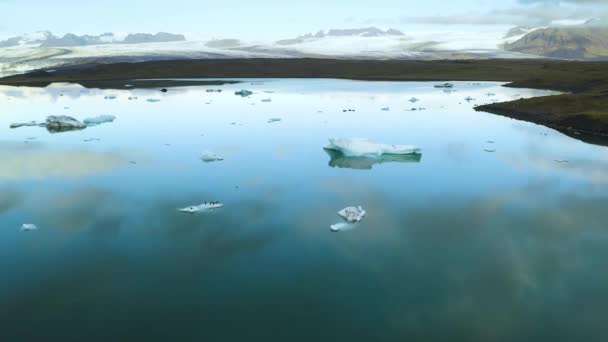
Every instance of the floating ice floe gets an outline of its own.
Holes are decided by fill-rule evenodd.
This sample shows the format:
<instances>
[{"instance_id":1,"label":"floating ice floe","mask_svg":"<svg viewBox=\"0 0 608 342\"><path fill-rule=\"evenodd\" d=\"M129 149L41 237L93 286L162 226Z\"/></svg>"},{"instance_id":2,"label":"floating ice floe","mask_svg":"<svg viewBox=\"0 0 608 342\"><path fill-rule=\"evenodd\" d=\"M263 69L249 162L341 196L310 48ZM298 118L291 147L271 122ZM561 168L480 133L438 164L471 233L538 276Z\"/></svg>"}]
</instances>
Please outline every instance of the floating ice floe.
<instances>
[{"instance_id":1,"label":"floating ice floe","mask_svg":"<svg viewBox=\"0 0 608 342\"><path fill-rule=\"evenodd\" d=\"M22 123L14 123L10 125L10 128L13 129L21 127L25 127L40 126L44 126L44 124L40 124L35 121L30 121L32 122Z\"/></svg>"},{"instance_id":2,"label":"floating ice floe","mask_svg":"<svg viewBox=\"0 0 608 342\"><path fill-rule=\"evenodd\" d=\"M270 118L268 121L268 123L273 123L282 121L282 119L280 118Z\"/></svg>"},{"instance_id":3,"label":"floating ice floe","mask_svg":"<svg viewBox=\"0 0 608 342\"><path fill-rule=\"evenodd\" d=\"M371 170L374 165L386 163L419 163L422 158L422 154L405 154L399 155L393 154L378 156L345 156L342 152L328 149L323 149L330 156L329 166L336 168L345 168L357 170Z\"/></svg>"},{"instance_id":4,"label":"floating ice floe","mask_svg":"<svg viewBox=\"0 0 608 342\"><path fill-rule=\"evenodd\" d=\"M338 214L344 221L330 226L330 231L337 232L345 230L350 230L355 228L357 224L363 220L366 214L366 212L361 206L355 207L354 206L345 208L338 212Z\"/></svg>"},{"instance_id":5,"label":"floating ice floe","mask_svg":"<svg viewBox=\"0 0 608 342\"><path fill-rule=\"evenodd\" d=\"M346 222L350 223L354 223L362 221L366 214L366 211L360 206L356 207L352 206L353 207L349 207L345 208L338 212L338 215L343 218Z\"/></svg>"},{"instance_id":6,"label":"floating ice floe","mask_svg":"<svg viewBox=\"0 0 608 342\"><path fill-rule=\"evenodd\" d=\"M409 102L414 103L419 102L417 101L421 101L420 100L414 97L410 99Z\"/></svg>"},{"instance_id":7,"label":"floating ice floe","mask_svg":"<svg viewBox=\"0 0 608 342\"><path fill-rule=\"evenodd\" d=\"M225 159L224 158L212 152L208 151L204 151L201 155L201 160L205 162L213 162L222 161Z\"/></svg>"},{"instance_id":8,"label":"floating ice floe","mask_svg":"<svg viewBox=\"0 0 608 342\"><path fill-rule=\"evenodd\" d=\"M23 224L21 227L21 231L33 231L38 229L38 227L36 225L32 224Z\"/></svg>"},{"instance_id":9,"label":"floating ice floe","mask_svg":"<svg viewBox=\"0 0 608 342\"><path fill-rule=\"evenodd\" d=\"M253 94L253 92L246 90L235 91L235 95L243 97L247 97Z\"/></svg>"},{"instance_id":10,"label":"floating ice floe","mask_svg":"<svg viewBox=\"0 0 608 342\"><path fill-rule=\"evenodd\" d=\"M178 211L188 213L192 213L192 214L200 212L205 211L222 208L224 205L220 202L206 202L200 205L191 206L179 209L178 210Z\"/></svg>"},{"instance_id":11,"label":"floating ice floe","mask_svg":"<svg viewBox=\"0 0 608 342\"><path fill-rule=\"evenodd\" d=\"M333 138L329 140L329 144L326 149L338 151L342 153L346 156L380 156L386 154L395 154L399 155L408 154L421 154L421 149L415 146L405 145L392 145L375 143L363 138Z\"/></svg>"},{"instance_id":12,"label":"floating ice floe","mask_svg":"<svg viewBox=\"0 0 608 342\"><path fill-rule=\"evenodd\" d=\"M87 126L73 117L65 116L51 116L47 117L46 122L46 127L49 131L56 132L60 132L74 130L80 130L86 128Z\"/></svg>"},{"instance_id":13,"label":"floating ice floe","mask_svg":"<svg viewBox=\"0 0 608 342\"><path fill-rule=\"evenodd\" d=\"M433 87L437 88L453 88L454 86L454 84L448 83L444 83L442 84L438 84Z\"/></svg>"},{"instance_id":14,"label":"floating ice floe","mask_svg":"<svg viewBox=\"0 0 608 342\"><path fill-rule=\"evenodd\" d=\"M99 116L85 119L83 122L85 125L90 126L100 125L100 124L113 122L115 120L115 116L111 115L101 115Z\"/></svg>"},{"instance_id":15,"label":"floating ice floe","mask_svg":"<svg viewBox=\"0 0 608 342\"><path fill-rule=\"evenodd\" d=\"M162 101L159 99L149 98L151 99L148 99L145 101L149 102L154 103Z\"/></svg>"}]
</instances>

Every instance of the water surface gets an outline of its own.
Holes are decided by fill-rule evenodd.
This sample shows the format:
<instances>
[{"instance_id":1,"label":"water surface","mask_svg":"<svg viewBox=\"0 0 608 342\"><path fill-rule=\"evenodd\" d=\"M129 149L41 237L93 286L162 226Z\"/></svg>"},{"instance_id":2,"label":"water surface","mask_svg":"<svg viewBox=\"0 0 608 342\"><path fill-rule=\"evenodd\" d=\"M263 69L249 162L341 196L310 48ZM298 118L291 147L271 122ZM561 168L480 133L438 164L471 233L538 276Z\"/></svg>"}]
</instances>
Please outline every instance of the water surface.
<instances>
[{"instance_id":1,"label":"water surface","mask_svg":"<svg viewBox=\"0 0 608 342\"><path fill-rule=\"evenodd\" d=\"M545 127L472 110L476 104L551 94L544 91L503 88L500 84L458 82L451 93L433 87L433 83L284 80L245 80L242 84L222 86L223 93L206 93L207 87L170 88L166 94L155 90L94 90L66 84L40 88L0 87L0 339L10 341L38 339L165 340L390 341L607 341L605 318L608 313L608 210L608 148L582 142ZM385 143L420 145L423 151L421 158L351 159L324 151L330 137L363 137ZM104 114L115 115L117 121L80 131L52 134L37 126L9 130L10 122L43 121L49 115L68 115L81 119ZM328 226L341 221L335 212L349 205L362 205L369 214L355 230L331 234ZM207 201L222 201L226 207L212 213L186 216L175 209ZM225 161L204 164L199 157L205 149L223 156ZM35 223L39 231L20 232L22 223ZM233 95L240 88L255 92L246 98Z\"/></svg>"}]
</instances>

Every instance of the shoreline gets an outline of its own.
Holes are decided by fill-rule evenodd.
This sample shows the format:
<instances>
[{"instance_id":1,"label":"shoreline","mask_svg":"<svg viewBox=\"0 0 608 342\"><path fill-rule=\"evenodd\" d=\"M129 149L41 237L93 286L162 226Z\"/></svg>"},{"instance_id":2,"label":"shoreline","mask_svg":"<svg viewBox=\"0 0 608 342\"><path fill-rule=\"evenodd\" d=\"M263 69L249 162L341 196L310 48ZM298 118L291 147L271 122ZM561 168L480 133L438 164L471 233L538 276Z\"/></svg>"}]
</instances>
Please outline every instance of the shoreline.
<instances>
[{"instance_id":1,"label":"shoreline","mask_svg":"<svg viewBox=\"0 0 608 342\"><path fill-rule=\"evenodd\" d=\"M505 82L507 87L551 90L565 92L561 94L476 106L475 110L540 124L563 132L608 138L608 62L591 62L544 60L500 60L496 59L448 61L384 60L302 59L241 59L175 60L134 63L90 64L58 68L52 74L43 70L1 78L0 85L19 86L44 86L57 82L69 82L102 89L128 89L124 86L127 82L135 88L162 88L189 85L220 85L239 82L233 81L213 81L213 79L248 78L329 78L368 81L426 81L430 82L453 81L482 81ZM206 78L210 81L176 81L176 79Z\"/></svg>"}]
</instances>

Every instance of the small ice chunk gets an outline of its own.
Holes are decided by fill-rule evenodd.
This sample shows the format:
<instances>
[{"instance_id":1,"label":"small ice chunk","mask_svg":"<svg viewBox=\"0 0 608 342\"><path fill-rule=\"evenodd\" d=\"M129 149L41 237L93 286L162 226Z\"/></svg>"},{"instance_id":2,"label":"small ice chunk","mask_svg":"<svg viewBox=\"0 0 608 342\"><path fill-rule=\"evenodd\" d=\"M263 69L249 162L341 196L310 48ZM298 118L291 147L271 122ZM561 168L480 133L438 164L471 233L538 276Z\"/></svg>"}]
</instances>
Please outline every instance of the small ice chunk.
<instances>
[{"instance_id":1,"label":"small ice chunk","mask_svg":"<svg viewBox=\"0 0 608 342\"><path fill-rule=\"evenodd\" d=\"M110 96L105 96L104 99L109 100L113 100L117 98L115 95L108 95Z\"/></svg>"},{"instance_id":2,"label":"small ice chunk","mask_svg":"<svg viewBox=\"0 0 608 342\"><path fill-rule=\"evenodd\" d=\"M188 213L193 213L191 214L197 213L202 211L206 211L216 209L222 208L224 205L220 202L207 202L200 205L191 206L179 209L178 210L178 211Z\"/></svg>"},{"instance_id":3,"label":"small ice chunk","mask_svg":"<svg viewBox=\"0 0 608 342\"><path fill-rule=\"evenodd\" d=\"M420 154L421 152L419 147L407 145L398 145L378 144L362 138L333 138L329 140L329 144L326 149L339 151L346 156L380 156L386 154Z\"/></svg>"},{"instance_id":4,"label":"small ice chunk","mask_svg":"<svg viewBox=\"0 0 608 342\"><path fill-rule=\"evenodd\" d=\"M152 103L160 102L161 101L160 99L150 98L151 99L147 99L146 101Z\"/></svg>"},{"instance_id":5,"label":"small ice chunk","mask_svg":"<svg viewBox=\"0 0 608 342\"><path fill-rule=\"evenodd\" d=\"M345 231L348 230L352 230L357 225L345 222L341 222L331 225L330 226L330 231L335 232Z\"/></svg>"},{"instance_id":6,"label":"small ice chunk","mask_svg":"<svg viewBox=\"0 0 608 342\"><path fill-rule=\"evenodd\" d=\"M389 107L385 107L380 110L384 111L390 111L390 108Z\"/></svg>"},{"instance_id":7,"label":"small ice chunk","mask_svg":"<svg viewBox=\"0 0 608 342\"><path fill-rule=\"evenodd\" d=\"M202 161L207 162L212 162L223 161L224 159L225 158L221 157L214 153L209 151L204 151L201 156Z\"/></svg>"},{"instance_id":8,"label":"small ice chunk","mask_svg":"<svg viewBox=\"0 0 608 342\"><path fill-rule=\"evenodd\" d=\"M32 224L23 224L21 227L21 231L33 231L38 229L38 227L36 225Z\"/></svg>"},{"instance_id":9,"label":"small ice chunk","mask_svg":"<svg viewBox=\"0 0 608 342\"><path fill-rule=\"evenodd\" d=\"M261 102L268 103L273 101L269 98L267 99L262 99Z\"/></svg>"},{"instance_id":10,"label":"small ice chunk","mask_svg":"<svg viewBox=\"0 0 608 342\"><path fill-rule=\"evenodd\" d=\"M366 211L360 206L356 207L352 206L354 207L349 207L345 208L338 212L338 215L343 218L346 222L351 223L356 223L362 221L366 214Z\"/></svg>"},{"instance_id":11,"label":"small ice chunk","mask_svg":"<svg viewBox=\"0 0 608 342\"><path fill-rule=\"evenodd\" d=\"M129 84L125 84L124 87L129 88L135 87L133 85Z\"/></svg>"},{"instance_id":12,"label":"small ice chunk","mask_svg":"<svg viewBox=\"0 0 608 342\"><path fill-rule=\"evenodd\" d=\"M206 92L209 93L218 92L218 93L222 92L222 89L207 89Z\"/></svg>"},{"instance_id":13,"label":"small ice chunk","mask_svg":"<svg viewBox=\"0 0 608 342\"><path fill-rule=\"evenodd\" d=\"M282 121L282 119L280 118L270 118L268 121L268 123L273 123Z\"/></svg>"},{"instance_id":14,"label":"small ice chunk","mask_svg":"<svg viewBox=\"0 0 608 342\"><path fill-rule=\"evenodd\" d=\"M409 101L413 103L415 103L419 101L420 101L420 100L414 97L409 100Z\"/></svg>"},{"instance_id":15,"label":"small ice chunk","mask_svg":"<svg viewBox=\"0 0 608 342\"><path fill-rule=\"evenodd\" d=\"M236 90L235 95L243 97L247 97L253 94L253 92L246 90L242 89L244 90L237 91Z\"/></svg>"},{"instance_id":16,"label":"small ice chunk","mask_svg":"<svg viewBox=\"0 0 608 342\"><path fill-rule=\"evenodd\" d=\"M87 126L91 126L100 125L100 124L113 122L115 120L115 116L111 115L101 115L96 117L90 118L88 118L83 121Z\"/></svg>"}]
</instances>

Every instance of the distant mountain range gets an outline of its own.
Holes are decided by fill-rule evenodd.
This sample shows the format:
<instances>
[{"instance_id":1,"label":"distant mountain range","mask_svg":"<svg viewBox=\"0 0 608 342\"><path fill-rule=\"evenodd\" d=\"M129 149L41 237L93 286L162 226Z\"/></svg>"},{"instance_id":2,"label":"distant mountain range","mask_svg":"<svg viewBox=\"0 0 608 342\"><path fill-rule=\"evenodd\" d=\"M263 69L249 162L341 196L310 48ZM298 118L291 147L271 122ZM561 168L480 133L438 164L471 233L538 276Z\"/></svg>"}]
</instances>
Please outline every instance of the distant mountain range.
<instances>
[{"instance_id":1,"label":"distant mountain range","mask_svg":"<svg viewBox=\"0 0 608 342\"><path fill-rule=\"evenodd\" d=\"M178 34L174 34L161 32L155 34L139 33L127 35L124 39L120 39L112 33L106 33L99 35L83 35L81 36L69 33L61 37L55 35L48 31L37 32L37 33L24 35L10 38L0 42L0 48L23 46L36 46L45 48L56 47L71 47L95 45L118 44L132 44L155 43L186 41L185 36Z\"/></svg>"},{"instance_id":2,"label":"distant mountain range","mask_svg":"<svg viewBox=\"0 0 608 342\"><path fill-rule=\"evenodd\" d=\"M586 26L562 27L547 28L535 30L527 34L522 38L514 42L504 44L503 48L508 51L562 59L608 59L608 27L598 26Z\"/></svg>"},{"instance_id":3,"label":"distant mountain range","mask_svg":"<svg viewBox=\"0 0 608 342\"><path fill-rule=\"evenodd\" d=\"M331 29L327 31L321 30L314 34L310 33L291 39L287 39L278 41L277 44L282 45L286 45L299 44L307 41L331 37L364 37L369 38L376 37L405 36L404 32L394 29L389 29L385 31L375 27L367 27L369 28L353 29Z\"/></svg>"}]
</instances>

